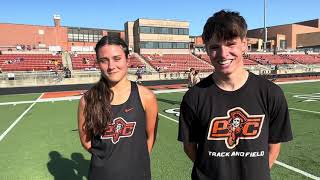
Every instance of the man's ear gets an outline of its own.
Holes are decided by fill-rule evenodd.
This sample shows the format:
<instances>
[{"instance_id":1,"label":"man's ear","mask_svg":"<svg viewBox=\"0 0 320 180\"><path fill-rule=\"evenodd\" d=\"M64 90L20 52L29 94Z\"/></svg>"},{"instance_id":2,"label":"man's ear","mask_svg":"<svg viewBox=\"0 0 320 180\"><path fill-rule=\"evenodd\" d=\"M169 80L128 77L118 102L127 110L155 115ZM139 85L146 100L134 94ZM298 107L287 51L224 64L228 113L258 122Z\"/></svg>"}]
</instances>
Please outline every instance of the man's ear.
<instances>
[{"instance_id":1,"label":"man's ear","mask_svg":"<svg viewBox=\"0 0 320 180\"><path fill-rule=\"evenodd\" d=\"M242 43L242 51L243 53L247 51L248 47L248 43L246 42L248 42L246 36L245 39L244 37L242 41L241 39Z\"/></svg>"},{"instance_id":2,"label":"man's ear","mask_svg":"<svg viewBox=\"0 0 320 180\"><path fill-rule=\"evenodd\" d=\"M207 54L208 56L209 54L208 45L206 43L204 47Z\"/></svg>"}]
</instances>

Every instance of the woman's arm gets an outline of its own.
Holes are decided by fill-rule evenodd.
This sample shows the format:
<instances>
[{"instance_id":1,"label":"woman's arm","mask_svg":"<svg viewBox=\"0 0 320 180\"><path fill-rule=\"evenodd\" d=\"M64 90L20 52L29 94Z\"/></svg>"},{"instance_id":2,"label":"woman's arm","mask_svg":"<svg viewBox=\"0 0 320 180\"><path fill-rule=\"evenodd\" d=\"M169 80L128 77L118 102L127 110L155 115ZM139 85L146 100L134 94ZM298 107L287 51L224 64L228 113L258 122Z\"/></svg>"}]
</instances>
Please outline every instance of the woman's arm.
<instances>
[{"instance_id":1,"label":"woman's arm","mask_svg":"<svg viewBox=\"0 0 320 180\"><path fill-rule=\"evenodd\" d=\"M83 96L80 100L78 108L78 130L81 143L84 148L85 148L88 152L91 147L91 142L89 138L87 136L84 130L84 126L83 125L85 121L84 113L85 103L84 97Z\"/></svg>"},{"instance_id":2,"label":"woman's arm","mask_svg":"<svg viewBox=\"0 0 320 180\"><path fill-rule=\"evenodd\" d=\"M158 118L158 107L156 97L153 92L146 88L142 86L139 86L139 92L142 102L145 111L146 119L146 124L147 142L149 154L151 154L152 149L156 139L157 128Z\"/></svg>"}]
</instances>

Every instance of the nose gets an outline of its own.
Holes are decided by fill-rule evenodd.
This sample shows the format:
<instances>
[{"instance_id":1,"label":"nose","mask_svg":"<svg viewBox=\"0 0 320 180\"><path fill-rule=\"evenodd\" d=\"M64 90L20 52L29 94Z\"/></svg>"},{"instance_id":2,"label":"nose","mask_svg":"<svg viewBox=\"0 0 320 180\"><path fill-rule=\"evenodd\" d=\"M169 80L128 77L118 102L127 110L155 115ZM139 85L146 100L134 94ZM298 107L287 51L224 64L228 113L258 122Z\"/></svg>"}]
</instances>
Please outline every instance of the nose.
<instances>
[{"instance_id":1,"label":"nose","mask_svg":"<svg viewBox=\"0 0 320 180\"><path fill-rule=\"evenodd\" d=\"M222 46L218 49L220 50L219 53L220 57L225 58L227 58L229 55L229 48L227 46L221 45Z\"/></svg>"},{"instance_id":2,"label":"nose","mask_svg":"<svg viewBox=\"0 0 320 180\"><path fill-rule=\"evenodd\" d=\"M110 69L111 70L115 68L115 62L113 60L109 60L108 65L108 69Z\"/></svg>"}]
</instances>

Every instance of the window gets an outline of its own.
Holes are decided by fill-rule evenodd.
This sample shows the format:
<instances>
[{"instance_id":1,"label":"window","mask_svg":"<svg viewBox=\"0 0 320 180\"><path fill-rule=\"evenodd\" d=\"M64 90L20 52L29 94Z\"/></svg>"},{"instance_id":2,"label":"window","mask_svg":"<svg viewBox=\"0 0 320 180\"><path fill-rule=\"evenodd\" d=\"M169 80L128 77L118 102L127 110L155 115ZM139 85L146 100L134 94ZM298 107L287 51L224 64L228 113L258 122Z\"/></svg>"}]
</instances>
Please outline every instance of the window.
<instances>
[{"instance_id":1,"label":"window","mask_svg":"<svg viewBox=\"0 0 320 180\"><path fill-rule=\"evenodd\" d=\"M83 28L68 28L68 41L81 42L97 42L102 36L102 30L89 29Z\"/></svg>"},{"instance_id":2,"label":"window","mask_svg":"<svg viewBox=\"0 0 320 180\"><path fill-rule=\"evenodd\" d=\"M178 28L173 28L173 30L172 34L177 35L179 34Z\"/></svg>"},{"instance_id":3,"label":"window","mask_svg":"<svg viewBox=\"0 0 320 180\"><path fill-rule=\"evenodd\" d=\"M141 33L150 34L165 34L182 35L188 35L189 33L189 29L187 28L176 28L160 27L151 27L142 26L138 27L140 28L139 32Z\"/></svg>"},{"instance_id":4,"label":"window","mask_svg":"<svg viewBox=\"0 0 320 180\"><path fill-rule=\"evenodd\" d=\"M179 35L183 35L184 33L184 29L181 29L180 27L179 31Z\"/></svg>"},{"instance_id":5,"label":"window","mask_svg":"<svg viewBox=\"0 0 320 180\"><path fill-rule=\"evenodd\" d=\"M189 29L184 29L184 35L189 35Z\"/></svg>"},{"instance_id":6,"label":"window","mask_svg":"<svg viewBox=\"0 0 320 180\"><path fill-rule=\"evenodd\" d=\"M168 28L161 28L159 34L168 34L169 32Z\"/></svg>"},{"instance_id":7,"label":"window","mask_svg":"<svg viewBox=\"0 0 320 180\"><path fill-rule=\"evenodd\" d=\"M189 48L188 43L178 42L140 42L140 48L147 49L187 49Z\"/></svg>"},{"instance_id":8,"label":"window","mask_svg":"<svg viewBox=\"0 0 320 180\"><path fill-rule=\"evenodd\" d=\"M286 49L287 47L287 41L285 40L280 40L280 49Z\"/></svg>"},{"instance_id":9,"label":"window","mask_svg":"<svg viewBox=\"0 0 320 180\"><path fill-rule=\"evenodd\" d=\"M150 31L150 27L140 27L140 33L152 33Z\"/></svg>"},{"instance_id":10,"label":"window","mask_svg":"<svg viewBox=\"0 0 320 180\"><path fill-rule=\"evenodd\" d=\"M172 49L172 43L168 42L161 42L160 45L161 43L161 47L159 46L160 49Z\"/></svg>"}]
</instances>

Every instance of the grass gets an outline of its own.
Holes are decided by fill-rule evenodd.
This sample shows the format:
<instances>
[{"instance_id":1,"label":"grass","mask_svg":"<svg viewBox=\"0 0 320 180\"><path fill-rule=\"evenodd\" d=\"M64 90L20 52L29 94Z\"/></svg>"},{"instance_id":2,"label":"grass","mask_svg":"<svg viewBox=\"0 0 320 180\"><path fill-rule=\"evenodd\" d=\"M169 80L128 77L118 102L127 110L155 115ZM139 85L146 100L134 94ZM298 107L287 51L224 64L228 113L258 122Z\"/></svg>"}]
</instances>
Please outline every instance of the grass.
<instances>
[{"instance_id":1,"label":"grass","mask_svg":"<svg viewBox=\"0 0 320 180\"><path fill-rule=\"evenodd\" d=\"M61 101L55 102L37 103L5 137L0 142L0 179L56 179L60 180L64 179L73 180L81 179L85 177L88 170L90 159L90 154L83 150L79 141L77 129L76 114L78 101ZM320 151L320 145L318 142L320 138L320 114L300 111L291 109L290 112L292 127L294 135L294 140L289 143L284 143L278 160L319 177L320 175L319 159ZM190 179L192 164L183 151L181 143L177 141L177 133L178 127L176 122L171 121L160 115L157 140L151 157L152 173L153 179L158 180L168 180L175 179L180 180ZM305 99L300 99L292 96L299 94L305 94L320 93L320 82L306 83L281 85L285 93L290 108L315 111L319 111L320 101L306 102ZM0 133L2 134L31 104L22 104L20 105L10 105L0 106ZM158 94L159 113L174 119L179 119L173 114L169 114L165 112L166 109L179 108L182 97L185 93L177 92L179 93ZM292 180L309 179L306 177L276 164L271 171L272 179L290 179ZM7 96L0 96L0 102L8 102L17 101L34 100L38 98L41 94L27 94L29 95Z\"/></svg>"}]
</instances>

